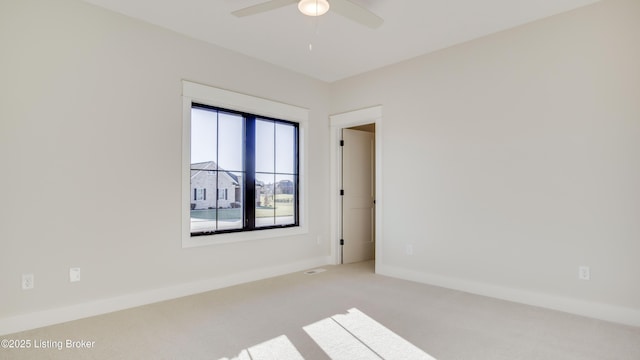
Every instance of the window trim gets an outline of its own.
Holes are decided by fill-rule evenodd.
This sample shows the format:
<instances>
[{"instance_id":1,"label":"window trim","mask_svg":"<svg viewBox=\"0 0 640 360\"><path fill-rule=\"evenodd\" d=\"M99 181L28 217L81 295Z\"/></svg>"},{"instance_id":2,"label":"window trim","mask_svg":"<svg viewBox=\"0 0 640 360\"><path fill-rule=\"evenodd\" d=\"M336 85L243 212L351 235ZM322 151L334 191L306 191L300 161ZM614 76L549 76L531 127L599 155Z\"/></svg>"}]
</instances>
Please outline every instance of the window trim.
<instances>
[{"instance_id":1,"label":"window trim","mask_svg":"<svg viewBox=\"0 0 640 360\"><path fill-rule=\"evenodd\" d=\"M182 162L182 230L182 247L186 248L218 244L296 235L308 233L308 226L305 216L308 212L307 197L307 175L306 177L307 152L305 136L308 122L309 110L299 107L266 99L183 80L183 95ZM266 229L254 231L223 233L201 236L191 236L190 215L190 170L191 110L193 102L200 104L294 122L298 124L299 158L299 210L299 226L282 228Z\"/></svg>"}]
</instances>

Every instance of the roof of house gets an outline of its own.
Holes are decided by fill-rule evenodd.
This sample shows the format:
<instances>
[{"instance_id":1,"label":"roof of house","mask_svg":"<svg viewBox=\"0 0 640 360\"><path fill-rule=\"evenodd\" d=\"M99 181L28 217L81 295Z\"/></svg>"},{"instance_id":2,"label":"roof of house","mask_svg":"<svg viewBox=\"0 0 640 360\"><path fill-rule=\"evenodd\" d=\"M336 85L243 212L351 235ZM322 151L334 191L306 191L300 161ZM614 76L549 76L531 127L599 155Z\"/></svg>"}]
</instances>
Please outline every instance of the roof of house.
<instances>
[{"instance_id":1,"label":"roof of house","mask_svg":"<svg viewBox=\"0 0 640 360\"><path fill-rule=\"evenodd\" d=\"M235 185L239 185L239 177L231 172L225 170L217 165L217 163L213 161L193 163L190 165L192 171L196 170L197 172L191 175L191 179L197 176L204 171L214 171L216 170L222 173L226 174L234 181Z\"/></svg>"}]
</instances>

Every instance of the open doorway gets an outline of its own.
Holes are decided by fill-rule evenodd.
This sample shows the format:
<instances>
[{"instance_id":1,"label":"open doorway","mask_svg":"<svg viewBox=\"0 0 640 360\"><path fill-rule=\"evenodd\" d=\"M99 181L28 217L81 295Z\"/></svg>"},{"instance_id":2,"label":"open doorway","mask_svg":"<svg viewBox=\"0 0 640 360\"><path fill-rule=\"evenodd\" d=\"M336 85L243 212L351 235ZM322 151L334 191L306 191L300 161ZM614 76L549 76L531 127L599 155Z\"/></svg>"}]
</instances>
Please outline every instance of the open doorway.
<instances>
[{"instance_id":1,"label":"open doorway","mask_svg":"<svg viewBox=\"0 0 640 360\"><path fill-rule=\"evenodd\" d=\"M332 191L331 204L332 258L336 264L373 260L380 261L381 227L382 204L381 191L381 162L382 158L381 137L381 106L374 107L331 116L331 186Z\"/></svg>"}]
</instances>

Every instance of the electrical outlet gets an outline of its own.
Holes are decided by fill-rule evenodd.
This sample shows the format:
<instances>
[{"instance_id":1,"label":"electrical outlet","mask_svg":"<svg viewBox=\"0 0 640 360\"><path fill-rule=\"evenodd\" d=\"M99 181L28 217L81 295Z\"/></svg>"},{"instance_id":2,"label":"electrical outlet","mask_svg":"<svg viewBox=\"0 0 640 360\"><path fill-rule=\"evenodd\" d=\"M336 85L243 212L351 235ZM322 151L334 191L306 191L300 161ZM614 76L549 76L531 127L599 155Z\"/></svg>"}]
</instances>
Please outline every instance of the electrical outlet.
<instances>
[{"instance_id":1,"label":"electrical outlet","mask_svg":"<svg viewBox=\"0 0 640 360\"><path fill-rule=\"evenodd\" d=\"M413 255L413 248L412 244L407 244L406 247L406 254L409 255Z\"/></svg>"},{"instance_id":2,"label":"electrical outlet","mask_svg":"<svg viewBox=\"0 0 640 360\"><path fill-rule=\"evenodd\" d=\"M579 279L584 280L590 280L590 268L587 266L580 266L579 269Z\"/></svg>"},{"instance_id":3,"label":"electrical outlet","mask_svg":"<svg viewBox=\"0 0 640 360\"><path fill-rule=\"evenodd\" d=\"M78 267L74 268L70 268L69 274L70 282L77 282L81 280L81 275L80 268L76 268Z\"/></svg>"},{"instance_id":4,"label":"electrical outlet","mask_svg":"<svg viewBox=\"0 0 640 360\"><path fill-rule=\"evenodd\" d=\"M23 274L22 277L22 289L25 290L29 290L34 288L34 275L32 274Z\"/></svg>"}]
</instances>

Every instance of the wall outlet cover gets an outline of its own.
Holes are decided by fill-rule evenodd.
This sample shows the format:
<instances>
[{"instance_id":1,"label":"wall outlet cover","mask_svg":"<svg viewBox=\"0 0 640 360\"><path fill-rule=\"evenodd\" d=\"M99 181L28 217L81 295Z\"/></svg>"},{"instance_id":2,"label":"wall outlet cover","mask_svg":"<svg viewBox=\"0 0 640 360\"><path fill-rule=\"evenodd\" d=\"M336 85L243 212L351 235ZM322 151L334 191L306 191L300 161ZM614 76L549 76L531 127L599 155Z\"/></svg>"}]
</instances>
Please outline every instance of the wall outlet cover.
<instances>
[{"instance_id":1,"label":"wall outlet cover","mask_svg":"<svg viewBox=\"0 0 640 360\"><path fill-rule=\"evenodd\" d=\"M409 255L413 255L413 245L411 244L407 244L406 247L406 254Z\"/></svg>"},{"instance_id":2,"label":"wall outlet cover","mask_svg":"<svg viewBox=\"0 0 640 360\"><path fill-rule=\"evenodd\" d=\"M579 269L579 279L584 280L590 280L590 268L587 266L580 266Z\"/></svg>"},{"instance_id":3,"label":"wall outlet cover","mask_svg":"<svg viewBox=\"0 0 640 360\"><path fill-rule=\"evenodd\" d=\"M32 274L23 274L22 277L22 289L25 290L29 290L34 288L34 275Z\"/></svg>"},{"instance_id":4,"label":"wall outlet cover","mask_svg":"<svg viewBox=\"0 0 640 360\"><path fill-rule=\"evenodd\" d=\"M77 282L81 280L81 275L80 268L76 267L77 268L70 268L69 274L70 282Z\"/></svg>"}]
</instances>

